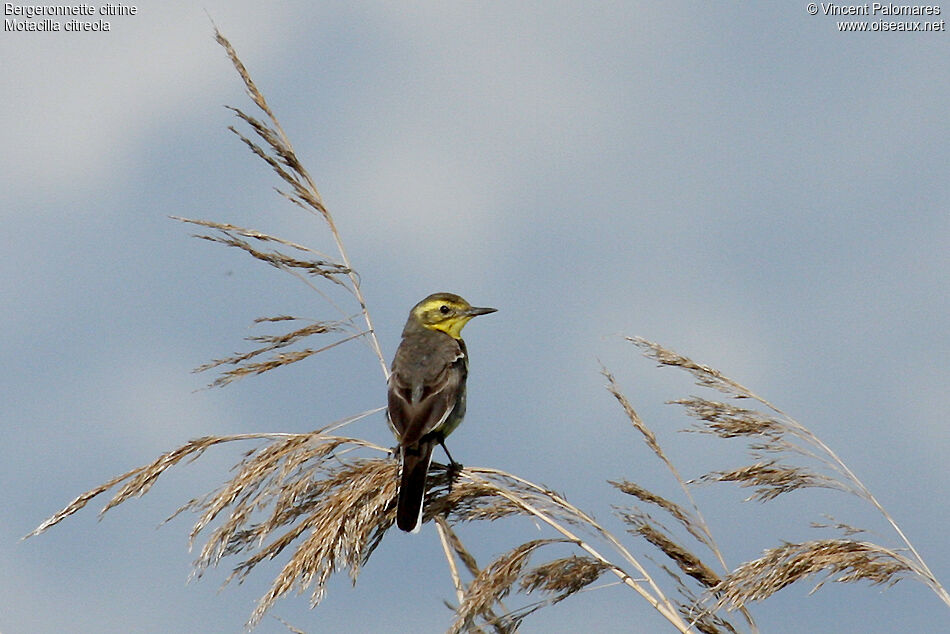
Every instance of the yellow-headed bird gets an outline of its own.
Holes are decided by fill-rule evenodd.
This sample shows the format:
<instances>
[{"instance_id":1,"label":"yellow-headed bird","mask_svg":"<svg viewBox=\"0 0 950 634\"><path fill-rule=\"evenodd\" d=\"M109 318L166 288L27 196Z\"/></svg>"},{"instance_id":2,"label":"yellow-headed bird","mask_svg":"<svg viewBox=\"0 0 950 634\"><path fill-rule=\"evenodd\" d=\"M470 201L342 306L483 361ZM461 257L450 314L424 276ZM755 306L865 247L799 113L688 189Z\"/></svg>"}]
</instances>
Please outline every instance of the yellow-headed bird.
<instances>
[{"instance_id":1,"label":"yellow-headed bird","mask_svg":"<svg viewBox=\"0 0 950 634\"><path fill-rule=\"evenodd\" d=\"M435 445L440 444L445 448L444 439L462 422L466 407L466 379L468 371L468 358L461 331L468 321L476 316L496 312L494 308L475 308L457 294L437 293L425 298L413 307L402 334L402 339L393 361L388 386L388 419L400 445L401 473L397 510L397 526L404 531L417 532L421 526L426 479ZM446 449L450 462L454 462Z\"/></svg>"}]
</instances>

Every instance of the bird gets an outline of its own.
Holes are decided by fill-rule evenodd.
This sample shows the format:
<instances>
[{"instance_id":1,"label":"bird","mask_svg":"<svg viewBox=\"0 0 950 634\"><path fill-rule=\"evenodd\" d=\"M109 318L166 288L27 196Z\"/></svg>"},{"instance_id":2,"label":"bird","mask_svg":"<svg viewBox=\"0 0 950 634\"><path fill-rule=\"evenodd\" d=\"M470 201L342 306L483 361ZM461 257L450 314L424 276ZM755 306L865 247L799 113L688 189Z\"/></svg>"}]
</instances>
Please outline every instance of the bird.
<instances>
[{"instance_id":1,"label":"bird","mask_svg":"<svg viewBox=\"0 0 950 634\"><path fill-rule=\"evenodd\" d=\"M441 292L429 295L412 308L402 334L402 338L392 363L388 384L387 412L389 424L399 443L400 473L396 518L397 526L403 531L415 533L421 528L426 479L435 445L442 445L453 467L458 467L445 446L444 439L461 424L466 408L466 384L469 362L465 343L461 337L462 328L474 317L496 312L496 308L474 307L457 294Z\"/></svg>"}]
</instances>

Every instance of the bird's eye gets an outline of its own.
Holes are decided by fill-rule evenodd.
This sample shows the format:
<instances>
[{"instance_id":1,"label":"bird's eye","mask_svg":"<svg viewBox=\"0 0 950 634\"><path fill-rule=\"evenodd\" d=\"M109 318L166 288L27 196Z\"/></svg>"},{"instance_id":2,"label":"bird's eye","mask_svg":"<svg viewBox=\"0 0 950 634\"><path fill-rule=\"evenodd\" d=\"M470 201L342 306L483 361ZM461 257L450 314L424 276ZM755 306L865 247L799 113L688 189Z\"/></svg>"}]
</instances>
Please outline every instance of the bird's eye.
<instances>
[{"instance_id":1,"label":"bird's eye","mask_svg":"<svg viewBox=\"0 0 950 634\"><path fill-rule=\"evenodd\" d=\"M446 305L442 305L439 309L442 314L448 314L450 311L449 307Z\"/></svg>"}]
</instances>

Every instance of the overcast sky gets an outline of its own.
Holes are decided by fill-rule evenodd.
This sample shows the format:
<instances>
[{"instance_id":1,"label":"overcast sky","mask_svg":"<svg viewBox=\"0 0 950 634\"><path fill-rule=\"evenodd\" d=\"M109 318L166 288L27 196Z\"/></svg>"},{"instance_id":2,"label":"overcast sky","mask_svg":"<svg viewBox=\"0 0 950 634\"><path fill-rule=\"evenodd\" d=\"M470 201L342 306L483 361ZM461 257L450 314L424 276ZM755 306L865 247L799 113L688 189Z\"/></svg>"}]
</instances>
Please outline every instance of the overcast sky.
<instances>
[{"instance_id":1,"label":"overcast sky","mask_svg":"<svg viewBox=\"0 0 950 634\"><path fill-rule=\"evenodd\" d=\"M155 529L177 506L222 482L247 446L216 449L164 476L149 494L96 519L97 503L37 539L17 540L78 494L197 436L256 431L305 431L384 403L385 385L370 349L356 343L224 389L198 390L213 378L190 369L245 347L256 316L335 317L325 300L293 278L226 249L195 240L170 214L244 225L322 249L332 248L322 225L275 194L276 178L225 129L234 120L223 104L251 108L205 11L236 47L320 188L358 271L388 361L411 305L433 291L451 291L500 311L471 323L465 333L472 361L468 417L449 445L465 465L495 466L551 486L623 534L610 506L629 502L604 481L627 477L674 497L677 491L604 389L599 364L606 364L687 477L742 464L734 445L677 433L690 422L668 400L700 392L686 378L642 358L621 336L642 335L716 367L790 413L833 447L894 516L945 586L950 580L946 396L950 377L950 127L950 61L948 33L839 33L833 17L810 15L804 2L739 3L221 2L141 3L135 16L111 17L109 33L2 33L0 37L1 193L0 384L5 416L0 461L4 505L0 525L0 633L239 631L278 569L274 564L219 592L228 564L189 584L188 516ZM353 588L345 574L331 582L327 599L311 612L305 596L283 598L272 613L306 632L445 630L452 618L441 601L455 597L433 526L416 535L388 534ZM934 632L946 627L947 609L924 585L906 580L891 589L833 584L808 597L812 584L797 583L752 610L764 632ZM732 566L784 541L830 536L807 526L825 514L878 531L870 539L897 546L885 523L855 500L831 492L799 492L765 507L738 503L747 492L707 486L695 492ZM672 632L634 593L615 587L580 595L528 619L524 631ZM460 528L482 563L525 538L554 536L524 521ZM352 426L349 432L387 446L392 442L382 414ZM288 631L270 617L258 632Z\"/></svg>"}]
</instances>

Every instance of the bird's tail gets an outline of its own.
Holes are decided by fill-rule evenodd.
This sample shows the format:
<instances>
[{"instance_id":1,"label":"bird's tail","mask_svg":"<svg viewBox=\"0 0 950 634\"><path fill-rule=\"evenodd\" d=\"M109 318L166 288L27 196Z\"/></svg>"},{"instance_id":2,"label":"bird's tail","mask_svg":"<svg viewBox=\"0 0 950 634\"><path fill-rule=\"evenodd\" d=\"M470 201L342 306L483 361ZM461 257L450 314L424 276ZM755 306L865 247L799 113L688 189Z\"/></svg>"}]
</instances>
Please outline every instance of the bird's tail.
<instances>
[{"instance_id":1,"label":"bird's tail","mask_svg":"<svg viewBox=\"0 0 950 634\"><path fill-rule=\"evenodd\" d=\"M401 479L398 497L396 522L399 528L404 531L415 533L421 528L426 479L432 457L433 446L431 442L422 441L414 445L401 447L402 464L401 469Z\"/></svg>"}]
</instances>

